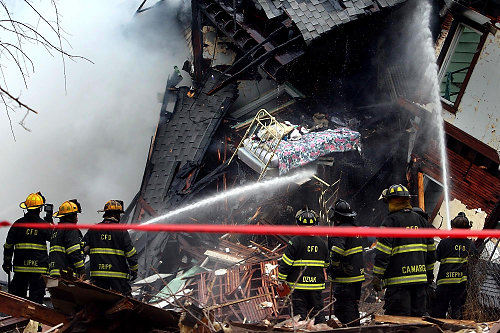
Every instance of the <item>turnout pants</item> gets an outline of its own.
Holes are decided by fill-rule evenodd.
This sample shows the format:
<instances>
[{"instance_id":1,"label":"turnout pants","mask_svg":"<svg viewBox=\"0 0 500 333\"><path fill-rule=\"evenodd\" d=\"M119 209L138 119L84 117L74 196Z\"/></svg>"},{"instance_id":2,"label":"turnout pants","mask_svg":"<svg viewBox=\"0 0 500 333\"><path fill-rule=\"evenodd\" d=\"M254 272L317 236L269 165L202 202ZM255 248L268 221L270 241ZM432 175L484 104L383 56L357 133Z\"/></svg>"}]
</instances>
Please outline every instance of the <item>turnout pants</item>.
<instances>
[{"instance_id":1,"label":"turnout pants","mask_svg":"<svg viewBox=\"0 0 500 333\"><path fill-rule=\"evenodd\" d=\"M93 284L101 288L118 292L126 296L131 297L131 287L129 281L126 279L116 278L94 277L90 280Z\"/></svg>"},{"instance_id":2,"label":"turnout pants","mask_svg":"<svg viewBox=\"0 0 500 333\"><path fill-rule=\"evenodd\" d=\"M432 317L439 318L446 318L446 313L449 313L450 318L455 319L460 319L462 314L462 309L465 303L467 295L466 285L465 281L464 283L454 284L449 284L441 285L437 286L436 293L431 313ZM447 310L450 308L450 311Z\"/></svg>"},{"instance_id":3,"label":"turnout pants","mask_svg":"<svg viewBox=\"0 0 500 333\"><path fill-rule=\"evenodd\" d=\"M295 289L291 295L293 308L293 315L300 315L302 320L316 316L315 321L316 324L326 322L325 315L323 310L324 304L322 296L322 290L307 290Z\"/></svg>"},{"instance_id":4,"label":"turnout pants","mask_svg":"<svg viewBox=\"0 0 500 333\"><path fill-rule=\"evenodd\" d=\"M358 282L354 283L333 283L333 294L335 299L334 308L334 314L339 320L342 324L346 324L350 323L349 326L358 326L359 324L359 302L361 296L361 292L362 282Z\"/></svg>"},{"instance_id":5,"label":"turnout pants","mask_svg":"<svg viewBox=\"0 0 500 333\"><path fill-rule=\"evenodd\" d=\"M14 274L13 278L9 287L9 293L21 297L26 298L32 301L37 303L42 304L45 293L45 282L41 274L37 273L22 273L18 272ZM29 291L29 298L28 295L28 289Z\"/></svg>"},{"instance_id":6,"label":"turnout pants","mask_svg":"<svg viewBox=\"0 0 500 333\"><path fill-rule=\"evenodd\" d=\"M426 284L408 284L406 285L396 285L387 287L385 293L385 302L384 307L386 315L409 316L420 317L424 315L426 311L427 295Z\"/></svg>"}]
</instances>

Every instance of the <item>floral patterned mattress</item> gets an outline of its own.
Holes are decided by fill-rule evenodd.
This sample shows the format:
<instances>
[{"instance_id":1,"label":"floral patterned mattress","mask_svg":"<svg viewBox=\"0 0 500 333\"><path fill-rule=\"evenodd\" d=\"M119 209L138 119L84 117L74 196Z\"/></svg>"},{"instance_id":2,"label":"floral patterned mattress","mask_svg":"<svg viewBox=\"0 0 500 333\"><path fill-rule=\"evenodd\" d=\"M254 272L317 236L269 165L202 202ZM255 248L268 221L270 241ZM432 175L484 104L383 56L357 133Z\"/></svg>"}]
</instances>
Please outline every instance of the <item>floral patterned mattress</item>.
<instances>
[{"instance_id":1,"label":"floral patterned mattress","mask_svg":"<svg viewBox=\"0 0 500 333\"><path fill-rule=\"evenodd\" d=\"M279 175L283 175L293 169L307 164L314 161L320 157L335 152L343 152L355 150L360 146L360 133L346 128L340 128L333 130L329 129L324 131L304 134L301 139L294 141L281 141L276 151L279 162Z\"/></svg>"}]
</instances>

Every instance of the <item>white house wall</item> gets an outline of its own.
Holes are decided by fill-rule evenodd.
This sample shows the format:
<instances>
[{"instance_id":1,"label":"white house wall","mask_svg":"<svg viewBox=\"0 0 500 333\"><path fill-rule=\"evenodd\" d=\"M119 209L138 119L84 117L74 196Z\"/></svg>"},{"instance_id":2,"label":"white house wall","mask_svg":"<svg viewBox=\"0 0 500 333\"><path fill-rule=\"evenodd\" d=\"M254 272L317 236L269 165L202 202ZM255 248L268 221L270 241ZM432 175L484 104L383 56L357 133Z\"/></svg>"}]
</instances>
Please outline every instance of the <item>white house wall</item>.
<instances>
[{"instance_id":1,"label":"white house wall","mask_svg":"<svg viewBox=\"0 0 500 333\"><path fill-rule=\"evenodd\" d=\"M495 35L489 33L476 65L464 93L456 114L444 111L444 119L456 127L469 134L498 151L500 150L500 135L498 127L500 116L500 30L497 29Z\"/></svg>"}]
</instances>

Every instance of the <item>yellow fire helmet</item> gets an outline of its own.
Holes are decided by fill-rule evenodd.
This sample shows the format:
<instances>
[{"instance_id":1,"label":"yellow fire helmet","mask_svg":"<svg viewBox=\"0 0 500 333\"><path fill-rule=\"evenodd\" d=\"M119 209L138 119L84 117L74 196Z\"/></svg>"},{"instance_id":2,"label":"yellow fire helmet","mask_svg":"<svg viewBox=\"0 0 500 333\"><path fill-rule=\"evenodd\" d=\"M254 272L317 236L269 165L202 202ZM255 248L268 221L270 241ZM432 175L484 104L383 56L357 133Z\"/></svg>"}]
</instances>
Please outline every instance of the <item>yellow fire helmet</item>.
<instances>
[{"instance_id":1,"label":"yellow fire helmet","mask_svg":"<svg viewBox=\"0 0 500 333\"><path fill-rule=\"evenodd\" d=\"M37 209L44 206L45 202L45 198L43 196L40 192L36 192L38 193L33 193L29 194L25 201L20 203L20 208L29 210L36 209Z\"/></svg>"},{"instance_id":2,"label":"yellow fire helmet","mask_svg":"<svg viewBox=\"0 0 500 333\"><path fill-rule=\"evenodd\" d=\"M123 207L123 201L119 200L109 200L105 205L103 209L102 210L98 210L98 212L117 211L121 213L123 213L124 212Z\"/></svg>"},{"instance_id":3,"label":"yellow fire helmet","mask_svg":"<svg viewBox=\"0 0 500 333\"><path fill-rule=\"evenodd\" d=\"M71 200L70 201L66 201L61 204L58 211L53 214L54 217L59 218L64 217L62 216L68 215L74 213L78 213L82 212L78 204Z\"/></svg>"}]
</instances>

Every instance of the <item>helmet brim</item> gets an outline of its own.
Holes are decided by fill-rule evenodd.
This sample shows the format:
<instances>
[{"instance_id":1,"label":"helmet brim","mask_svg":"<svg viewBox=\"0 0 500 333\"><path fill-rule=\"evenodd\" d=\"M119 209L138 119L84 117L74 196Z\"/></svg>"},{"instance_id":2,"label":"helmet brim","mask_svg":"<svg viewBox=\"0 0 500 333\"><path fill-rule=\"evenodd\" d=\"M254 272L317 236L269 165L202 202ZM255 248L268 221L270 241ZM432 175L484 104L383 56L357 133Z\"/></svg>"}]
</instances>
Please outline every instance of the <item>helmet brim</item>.
<instances>
[{"instance_id":1,"label":"helmet brim","mask_svg":"<svg viewBox=\"0 0 500 333\"><path fill-rule=\"evenodd\" d=\"M27 207L25 202L21 202L19 205L20 208L22 209L31 210L38 209L44 206L44 204L30 207Z\"/></svg>"},{"instance_id":2,"label":"helmet brim","mask_svg":"<svg viewBox=\"0 0 500 333\"><path fill-rule=\"evenodd\" d=\"M115 212L124 213L124 211L122 210L110 210L100 209L102 210L97 210L98 213L111 212Z\"/></svg>"},{"instance_id":3,"label":"helmet brim","mask_svg":"<svg viewBox=\"0 0 500 333\"><path fill-rule=\"evenodd\" d=\"M345 217L356 217L357 215L357 213L355 212L348 213L334 212L334 215L339 215Z\"/></svg>"}]
</instances>

